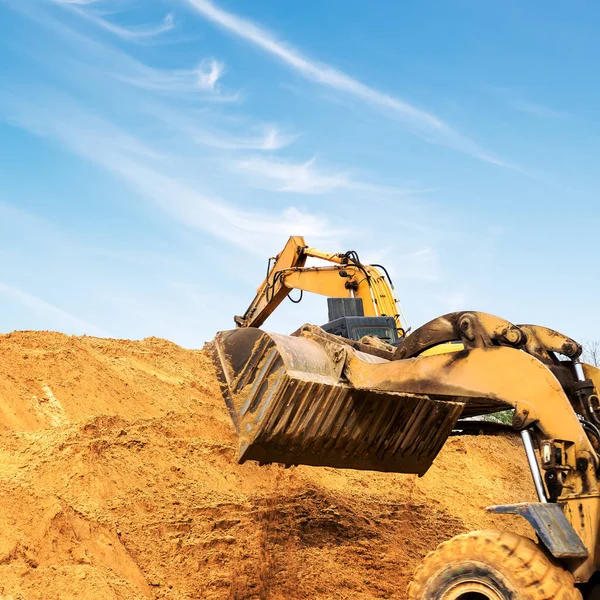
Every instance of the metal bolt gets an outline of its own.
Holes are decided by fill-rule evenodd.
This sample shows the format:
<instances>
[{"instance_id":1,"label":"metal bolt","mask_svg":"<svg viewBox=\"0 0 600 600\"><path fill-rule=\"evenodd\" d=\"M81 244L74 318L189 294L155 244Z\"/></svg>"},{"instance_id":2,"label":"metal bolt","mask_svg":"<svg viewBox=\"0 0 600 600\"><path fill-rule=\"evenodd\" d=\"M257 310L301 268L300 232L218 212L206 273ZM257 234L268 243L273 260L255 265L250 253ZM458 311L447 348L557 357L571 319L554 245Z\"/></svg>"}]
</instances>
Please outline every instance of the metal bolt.
<instances>
[{"instance_id":1,"label":"metal bolt","mask_svg":"<svg viewBox=\"0 0 600 600\"><path fill-rule=\"evenodd\" d=\"M465 318L459 322L459 327L464 334L466 338L470 340L474 340L475 336L471 329L472 325L471 321L467 318Z\"/></svg>"},{"instance_id":2,"label":"metal bolt","mask_svg":"<svg viewBox=\"0 0 600 600\"><path fill-rule=\"evenodd\" d=\"M516 344L521 341L522 337L520 330L511 327L503 331L503 335L506 341L511 344Z\"/></svg>"}]
</instances>

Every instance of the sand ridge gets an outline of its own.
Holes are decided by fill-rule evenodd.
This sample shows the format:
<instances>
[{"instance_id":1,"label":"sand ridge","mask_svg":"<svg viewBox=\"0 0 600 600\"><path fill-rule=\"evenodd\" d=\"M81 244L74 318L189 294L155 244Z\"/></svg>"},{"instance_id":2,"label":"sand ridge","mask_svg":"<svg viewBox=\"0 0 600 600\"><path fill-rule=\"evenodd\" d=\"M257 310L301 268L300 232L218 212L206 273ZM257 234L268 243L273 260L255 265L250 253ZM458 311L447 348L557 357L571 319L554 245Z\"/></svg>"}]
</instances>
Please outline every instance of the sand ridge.
<instances>
[{"instance_id":1,"label":"sand ridge","mask_svg":"<svg viewBox=\"0 0 600 600\"><path fill-rule=\"evenodd\" d=\"M208 355L201 350L187 350L157 337L136 341L67 336L51 332L14 332L0 337L0 600L77 598L81 600L162 598L169 599L403 599L411 573L425 554L454 534L485 527L507 528L528 535L527 526L516 518L486 514L483 509L486 505L535 500L534 492L519 438L479 437L452 438L425 477L321 468L237 465L236 440Z\"/></svg>"}]
</instances>

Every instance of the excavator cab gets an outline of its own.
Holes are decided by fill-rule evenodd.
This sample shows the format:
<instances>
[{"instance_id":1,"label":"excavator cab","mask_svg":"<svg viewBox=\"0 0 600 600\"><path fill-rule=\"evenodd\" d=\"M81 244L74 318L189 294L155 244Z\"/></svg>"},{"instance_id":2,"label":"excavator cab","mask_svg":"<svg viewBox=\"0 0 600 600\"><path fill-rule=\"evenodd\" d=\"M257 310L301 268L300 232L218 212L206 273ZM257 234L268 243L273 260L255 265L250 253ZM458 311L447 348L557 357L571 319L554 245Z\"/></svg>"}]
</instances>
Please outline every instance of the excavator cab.
<instances>
[{"instance_id":1,"label":"excavator cab","mask_svg":"<svg viewBox=\"0 0 600 600\"><path fill-rule=\"evenodd\" d=\"M390 316L365 316L362 298L327 298L329 321L320 327L328 333L350 340L357 341L367 336L375 337L390 345L397 345L400 341L395 320Z\"/></svg>"}]
</instances>

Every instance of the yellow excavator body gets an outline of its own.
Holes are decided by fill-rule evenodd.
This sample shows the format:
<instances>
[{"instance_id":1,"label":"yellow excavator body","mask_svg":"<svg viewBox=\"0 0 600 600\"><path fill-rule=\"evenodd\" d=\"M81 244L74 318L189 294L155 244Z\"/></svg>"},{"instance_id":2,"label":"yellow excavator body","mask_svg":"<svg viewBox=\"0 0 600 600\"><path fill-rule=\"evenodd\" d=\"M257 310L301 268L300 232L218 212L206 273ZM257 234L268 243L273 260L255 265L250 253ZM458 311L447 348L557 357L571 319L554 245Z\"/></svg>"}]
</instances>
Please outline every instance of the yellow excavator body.
<instances>
[{"instance_id":1,"label":"yellow excavator body","mask_svg":"<svg viewBox=\"0 0 600 600\"><path fill-rule=\"evenodd\" d=\"M366 317L386 316L393 317L399 337L403 337L407 327L391 281L384 267L362 264L356 252L329 253L307 246L302 236L291 236L281 252L269 260L266 279L259 286L255 297L243 315L234 317L237 327L260 327L289 294L291 290L307 291L332 298L361 298L364 309L364 313ZM328 264L324 266L307 267L306 263L309 258L316 259Z\"/></svg>"}]
</instances>

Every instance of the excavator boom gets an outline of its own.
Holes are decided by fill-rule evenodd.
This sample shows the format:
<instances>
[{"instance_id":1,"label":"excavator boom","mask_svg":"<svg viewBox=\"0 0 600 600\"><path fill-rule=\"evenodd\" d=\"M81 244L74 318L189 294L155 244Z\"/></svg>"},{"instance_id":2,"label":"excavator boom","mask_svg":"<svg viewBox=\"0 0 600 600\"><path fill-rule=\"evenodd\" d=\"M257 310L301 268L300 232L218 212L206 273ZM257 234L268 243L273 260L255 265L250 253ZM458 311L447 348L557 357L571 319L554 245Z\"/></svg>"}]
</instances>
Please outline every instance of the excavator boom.
<instances>
[{"instance_id":1,"label":"excavator boom","mask_svg":"<svg viewBox=\"0 0 600 600\"><path fill-rule=\"evenodd\" d=\"M393 318L399 338L403 337L406 328L391 281L384 267L362 264L356 252L328 253L307 246L302 236L292 236L279 254L269 260L266 279L260 284L256 295L243 315L234 317L237 327L260 327L292 290L306 291L334 298L361 298L365 317L376 317L385 316ZM323 266L307 267L306 262L310 257L330 264Z\"/></svg>"}]
</instances>

